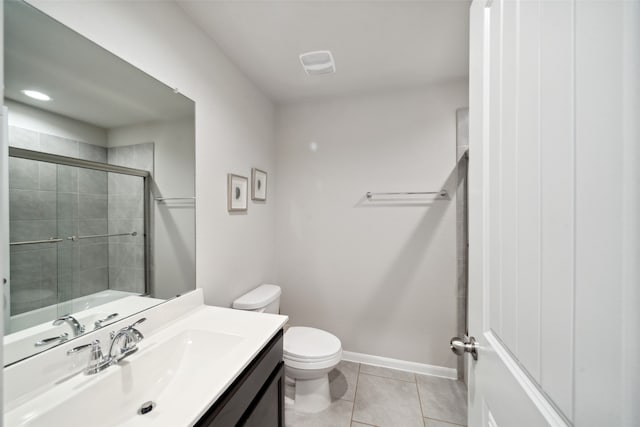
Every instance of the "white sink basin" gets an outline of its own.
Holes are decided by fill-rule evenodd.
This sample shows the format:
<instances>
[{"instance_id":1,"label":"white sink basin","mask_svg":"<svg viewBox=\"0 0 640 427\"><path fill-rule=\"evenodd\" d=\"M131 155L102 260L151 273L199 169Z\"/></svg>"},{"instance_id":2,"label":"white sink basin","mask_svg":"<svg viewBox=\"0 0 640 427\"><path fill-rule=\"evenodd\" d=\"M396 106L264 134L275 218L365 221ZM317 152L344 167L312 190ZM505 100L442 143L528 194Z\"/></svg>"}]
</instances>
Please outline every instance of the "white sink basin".
<instances>
[{"instance_id":1,"label":"white sink basin","mask_svg":"<svg viewBox=\"0 0 640 427\"><path fill-rule=\"evenodd\" d=\"M165 425L157 421L165 415L188 403L193 398L190 394L198 380L215 374L221 360L234 356L234 350L245 340L242 336L208 331L189 329L167 337L163 335L161 340L151 338L143 340L139 345L140 350L119 363L97 374L87 376L80 374L49 390L22 406L20 411L14 411L6 415L5 424L12 426L47 427L54 426L81 426L106 427L147 422L151 425ZM148 400L155 403L153 410L143 415L138 414L139 407ZM108 353L108 345L103 345L103 351Z\"/></svg>"}]
</instances>

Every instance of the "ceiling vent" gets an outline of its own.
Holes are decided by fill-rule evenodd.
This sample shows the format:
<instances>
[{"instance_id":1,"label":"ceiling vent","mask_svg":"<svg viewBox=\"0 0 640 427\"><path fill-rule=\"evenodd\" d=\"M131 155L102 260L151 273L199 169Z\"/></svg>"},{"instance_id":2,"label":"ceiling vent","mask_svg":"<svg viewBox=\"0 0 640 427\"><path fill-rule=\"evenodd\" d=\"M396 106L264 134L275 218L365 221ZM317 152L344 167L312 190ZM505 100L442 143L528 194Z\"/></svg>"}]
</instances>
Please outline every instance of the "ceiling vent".
<instances>
[{"instance_id":1,"label":"ceiling vent","mask_svg":"<svg viewBox=\"0 0 640 427\"><path fill-rule=\"evenodd\" d=\"M334 73L336 70L334 61L330 51L311 51L313 52L302 53L299 57L305 72L309 75L316 75Z\"/></svg>"}]
</instances>

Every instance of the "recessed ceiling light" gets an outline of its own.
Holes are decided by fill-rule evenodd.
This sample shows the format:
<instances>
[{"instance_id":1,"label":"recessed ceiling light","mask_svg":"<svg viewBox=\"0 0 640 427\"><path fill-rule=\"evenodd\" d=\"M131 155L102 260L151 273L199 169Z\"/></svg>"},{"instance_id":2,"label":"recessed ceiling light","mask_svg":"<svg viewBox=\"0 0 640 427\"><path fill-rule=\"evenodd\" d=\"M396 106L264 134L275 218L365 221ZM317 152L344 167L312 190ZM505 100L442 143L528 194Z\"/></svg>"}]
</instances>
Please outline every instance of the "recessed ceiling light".
<instances>
[{"instance_id":1,"label":"recessed ceiling light","mask_svg":"<svg viewBox=\"0 0 640 427\"><path fill-rule=\"evenodd\" d=\"M20 91L27 96L37 100L44 101L50 101L52 98L46 94L35 90L30 90L27 89Z\"/></svg>"},{"instance_id":2,"label":"recessed ceiling light","mask_svg":"<svg viewBox=\"0 0 640 427\"><path fill-rule=\"evenodd\" d=\"M300 60L305 71L309 75L313 75L335 73L336 69L333 57L330 51L313 51L311 52L307 52L299 55Z\"/></svg>"}]
</instances>

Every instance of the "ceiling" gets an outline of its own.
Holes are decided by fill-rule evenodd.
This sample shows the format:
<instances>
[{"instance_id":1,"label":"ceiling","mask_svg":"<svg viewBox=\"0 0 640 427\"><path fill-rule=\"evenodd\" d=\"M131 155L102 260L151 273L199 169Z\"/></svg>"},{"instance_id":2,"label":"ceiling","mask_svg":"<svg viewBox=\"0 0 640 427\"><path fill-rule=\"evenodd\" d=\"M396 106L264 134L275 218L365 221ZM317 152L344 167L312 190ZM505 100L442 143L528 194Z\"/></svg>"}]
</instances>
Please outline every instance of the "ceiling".
<instances>
[{"instance_id":1,"label":"ceiling","mask_svg":"<svg viewBox=\"0 0 640 427\"><path fill-rule=\"evenodd\" d=\"M194 103L183 95L177 94L170 88L25 3L11 1L5 3L4 15L5 33L5 97L52 112L104 128L110 128L145 122L185 117L194 114ZM21 93L21 89L36 89L49 95L54 99L48 102L36 101Z\"/></svg>"},{"instance_id":2,"label":"ceiling","mask_svg":"<svg viewBox=\"0 0 640 427\"><path fill-rule=\"evenodd\" d=\"M358 0L325 1L317 0L206 1L196 0L177 0L184 10L221 48L232 61L264 92L274 101L280 103L304 99L410 87L468 77L468 34L470 0L431 0L413 1L391 0L366 1ZM334 56L337 72L329 75L309 76L303 71L298 58L299 54L315 50L330 50Z\"/></svg>"}]
</instances>

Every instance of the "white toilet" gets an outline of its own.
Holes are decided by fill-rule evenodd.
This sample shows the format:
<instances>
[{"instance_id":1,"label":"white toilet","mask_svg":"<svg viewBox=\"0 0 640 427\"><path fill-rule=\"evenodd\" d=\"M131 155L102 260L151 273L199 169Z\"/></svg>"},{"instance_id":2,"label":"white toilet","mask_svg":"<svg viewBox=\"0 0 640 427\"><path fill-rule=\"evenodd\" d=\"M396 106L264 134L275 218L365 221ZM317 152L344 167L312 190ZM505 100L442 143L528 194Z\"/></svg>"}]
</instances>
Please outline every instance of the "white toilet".
<instances>
[{"instance_id":1,"label":"white toilet","mask_svg":"<svg viewBox=\"0 0 640 427\"><path fill-rule=\"evenodd\" d=\"M341 342L337 337L323 330L306 327L291 327L284 333L284 356L286 383L287 387L295 387L294 398L294 409L299 412L312 413L319 412L327 408L331 403L328 374L341 360L342 352ZM269 313L279 313L280 287L275 285L264 284L237 299L233 303L233 308L238 309Z\"/></svg>"}]
</instances>

